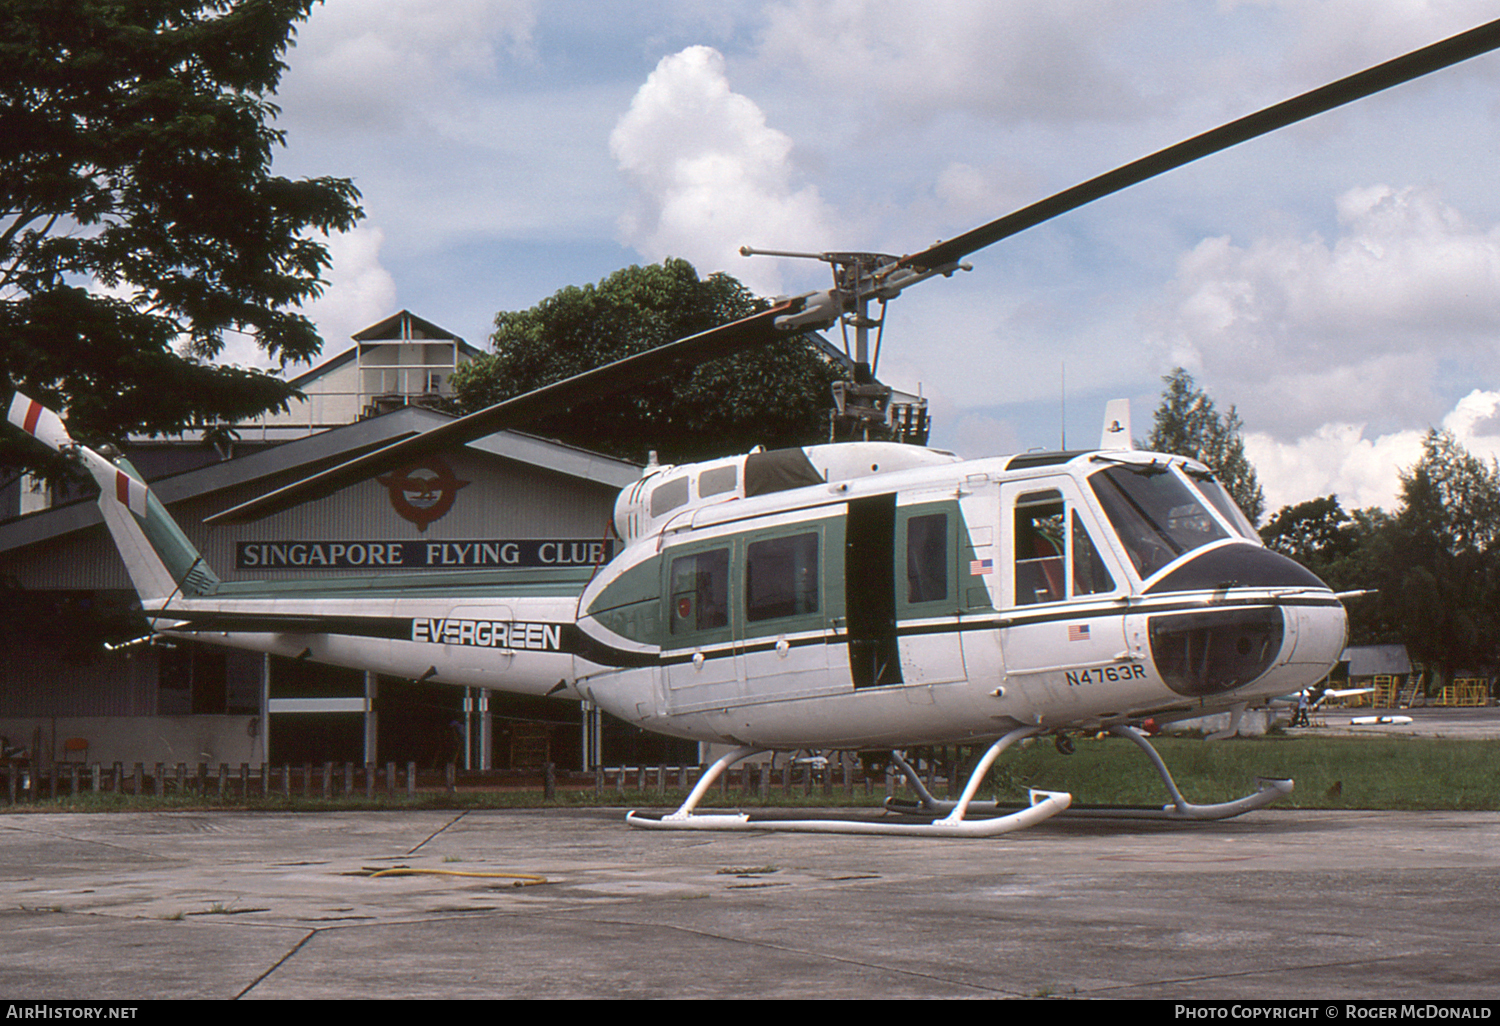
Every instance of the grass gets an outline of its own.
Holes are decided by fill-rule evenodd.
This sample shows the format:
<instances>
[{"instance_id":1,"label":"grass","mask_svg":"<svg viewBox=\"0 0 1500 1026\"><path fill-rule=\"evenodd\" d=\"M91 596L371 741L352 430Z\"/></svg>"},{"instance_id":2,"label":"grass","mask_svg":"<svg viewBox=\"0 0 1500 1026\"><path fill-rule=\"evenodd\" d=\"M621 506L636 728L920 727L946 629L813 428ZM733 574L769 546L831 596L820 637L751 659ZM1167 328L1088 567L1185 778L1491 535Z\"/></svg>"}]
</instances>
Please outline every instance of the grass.
<instances>
[{"instance_id":1,"label":"grass","mask_svg":"<svg viewBox=\"0 0 1500 1026\"><path fill-rule=\"evenodd\" d=\"M1294 793L1276 804L1283 808L1500 810L1500 742L1397 737L1361 738L1269 736L1210 742L1186 738L1161 738L1153 741L1187 800L1202 803L1229 800L1253 790L1255 777L1289 777L1297 781ZM1005 762L1002 772L1012 795L1020 798L1026 786L1072 791L1079 802L1134 804L1158 803L1165 800L1158 779L1144 757L1124 751L1134 746L1120 738L1079 740L1074 756L1060 757L1050 744L1038 743Z\"/></svg>"},{"instance_id":2,"label":"grass","mask_svg":"<svg viewBox=\"0 0 1500 1026\"><path fill-rule=\"evenodd\" d=\"M1187 800L1204 803L1233 799L1253 790L1255 777L1292 777L1296 791L1276 804L1281 808L1364 809L1500 810L1500 740L1452 740L1400 737L1364 738L1271 736L1210 742L1169 736L1153 740ZM550 802L538 791L425 791L408 798L405 794L324 798L197 795L187 794L158 797L89 792L6 807L7 811L88 812L231 809L305 812L363 810L601 807L631 808L676 806L686 793L671 787L666 792L606 789L599 797L590 789L561 791ZM1167 796L1148 761L1129 741L1110 737L1077 740L1074 755L1062 756L1045 740L1003 754L981 794L1023 801L1028 787L1070 791L1079 803L1160 805ZM877 785L869 798L858 785L851 797L837 784L829 795L817 784L806 797L799 782L786 795L776 781L765 801L734 786L727 795L714 787L702 807L778 807L875 806L884 798L884 788Z\"/></svg>"}]
</instances>

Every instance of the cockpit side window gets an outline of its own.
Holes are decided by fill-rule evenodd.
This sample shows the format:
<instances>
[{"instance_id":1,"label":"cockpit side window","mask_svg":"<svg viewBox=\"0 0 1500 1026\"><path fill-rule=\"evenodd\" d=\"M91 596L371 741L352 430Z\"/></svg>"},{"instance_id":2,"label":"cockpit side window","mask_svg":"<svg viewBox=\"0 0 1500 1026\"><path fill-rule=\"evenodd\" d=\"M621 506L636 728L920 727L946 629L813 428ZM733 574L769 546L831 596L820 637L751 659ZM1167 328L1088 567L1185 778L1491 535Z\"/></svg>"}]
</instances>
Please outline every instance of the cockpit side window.
<instances>
[{"instance_id":1,"label":"cockpit side window","mask_svg":"<svg viewBox=\"0 0 1500 1026\"><path fill-rule=\"evenodd\" d=\"M1184 553L1230 535L1208 511L1200 497L1164 466L1154 464L1147 467L1116 465L1090 476L1090 483L1140 577L1145 579Z\"/></svg>"},{"instance_id":2,"label":"cockpit side window","mask_svg":"<svg viewBox=\"0 0 1500 1026\"><path fill-rule=\"evenodd\" d=\"M1111 593L1115 588L1114 580L1076 510L1071 515L1072 594L1076 596Z\"/></svg>"},{"instance_id":3,"label":"cockpit side window","mask_svg":"<svg viewBox=\"0 0 1500 1026\"><path fill-rule=\"evenodd\" d=\"M1031 605L1108 593L1116 590L1115 580L1079 514L1057 489L1022 494L1016 499L1013 537L1015 605Z\"/></svg>"}]
</instances>

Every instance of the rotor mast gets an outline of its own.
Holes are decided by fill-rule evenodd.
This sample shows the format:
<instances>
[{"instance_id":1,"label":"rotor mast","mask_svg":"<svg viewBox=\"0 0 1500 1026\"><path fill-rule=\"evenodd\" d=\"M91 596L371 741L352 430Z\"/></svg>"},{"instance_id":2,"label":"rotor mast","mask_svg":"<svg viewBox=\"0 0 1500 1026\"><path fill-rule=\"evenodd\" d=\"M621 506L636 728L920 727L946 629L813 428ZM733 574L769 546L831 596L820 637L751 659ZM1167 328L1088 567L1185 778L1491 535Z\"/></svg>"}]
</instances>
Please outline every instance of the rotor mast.
<instances>
[{"instance_id":1,"label":"rotor mast","mask_svg":"<svg viewBox=\"0 0 1500 1026\"><path fill-rule=\"evenodd\" d=\"M835 284L830 291L809 299L809 307L834 314L842 330L845 354L852 364L851 380L833 383L836 410L831 413L830 441L835 441L841 429L870 441L872 429L878 433L886 431L896 440L925 444L929 427L924 400L891 404L893 390L875 379L883 336L886 304L906 287L936 275L951 276L956 270L971 270L970 264L953 262L934 269L904 267L900 256L867 252L832 252L816 253L758 249L742 245L740 255L748 257L757 255L817 260L830 264ZM871 301L880 303L879 316L871 316ZM871 328L875 330L872 350Z\"/></svg>"}]
</instances>

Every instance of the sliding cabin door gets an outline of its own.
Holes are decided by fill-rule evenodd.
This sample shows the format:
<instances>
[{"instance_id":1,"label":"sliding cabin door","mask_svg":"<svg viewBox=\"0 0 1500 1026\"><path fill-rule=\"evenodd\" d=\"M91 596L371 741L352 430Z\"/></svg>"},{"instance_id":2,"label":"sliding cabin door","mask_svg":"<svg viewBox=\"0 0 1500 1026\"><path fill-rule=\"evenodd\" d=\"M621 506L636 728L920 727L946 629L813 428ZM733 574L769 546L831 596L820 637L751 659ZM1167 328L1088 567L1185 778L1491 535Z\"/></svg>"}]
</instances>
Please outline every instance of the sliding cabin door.
<instances>
[{"instance_id":1,"label":"sliding cabin door","mask_svg":"<svg viewBox=\"0 0 1500 1026\"><path fill-rule=\"evenodd\" d=\"M969 567L960 566L963 521L956 501L911 504L898 508L895 544L897 613L903 678L908 684L933 684L967 679L959 631L960 589L969 579Z\"/></svg>"},{"instance_id":2,"label":"sliding cabin door","mask_svg":"<svg viewBox=\"0 0 1500 1026\"><path fill-rule=\"evenodd\" d=\"M733 607L739 587L736 547L729 538L668 549L663 558L663 596L667 607L664 618L663 671L668 711L676 713L737 704L742 696L743 671L735 644L736 611Z\"/></svg>"}]
</instances>

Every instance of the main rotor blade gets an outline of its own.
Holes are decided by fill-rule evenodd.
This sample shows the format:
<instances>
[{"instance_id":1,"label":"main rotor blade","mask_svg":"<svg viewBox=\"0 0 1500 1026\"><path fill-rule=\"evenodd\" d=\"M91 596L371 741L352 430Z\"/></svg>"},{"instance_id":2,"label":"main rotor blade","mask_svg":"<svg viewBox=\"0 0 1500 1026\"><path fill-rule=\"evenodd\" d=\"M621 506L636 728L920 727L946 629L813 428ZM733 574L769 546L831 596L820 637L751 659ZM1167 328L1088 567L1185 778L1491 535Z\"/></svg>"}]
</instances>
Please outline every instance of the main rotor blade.
<instances>
[{"instance_id":1,"label":"main rotor blade","mask_svg":"<svg viewBox=\"0 0 1500 1026\"><path fill-rule=\"evenodd\" d=\"M1500 47L1499 19L1264 109L1123 166L956 237L901 259L899 267L935 268L948 265L973 252L1105 196L1227 148L1490 51Z\"/></svg>"},{"instance_id":2,"label":"main rotor blade","mask_svg":"<svg viewBox=\"0 0 1500 1026\"><path fill-rule=\"evenodd\" d=\"M399 467L426 456L448 451L474 440L589 401L614 395L682 367L689 367L791 336L775 325L777 319L802 309L805 300L799 298L782 302L766 311L633 355L506 400L416 435L410 436L204 519L210 525L243 523L257 520L313 499L323 497L384 470Z\"/></svg>"}]
</instances>

